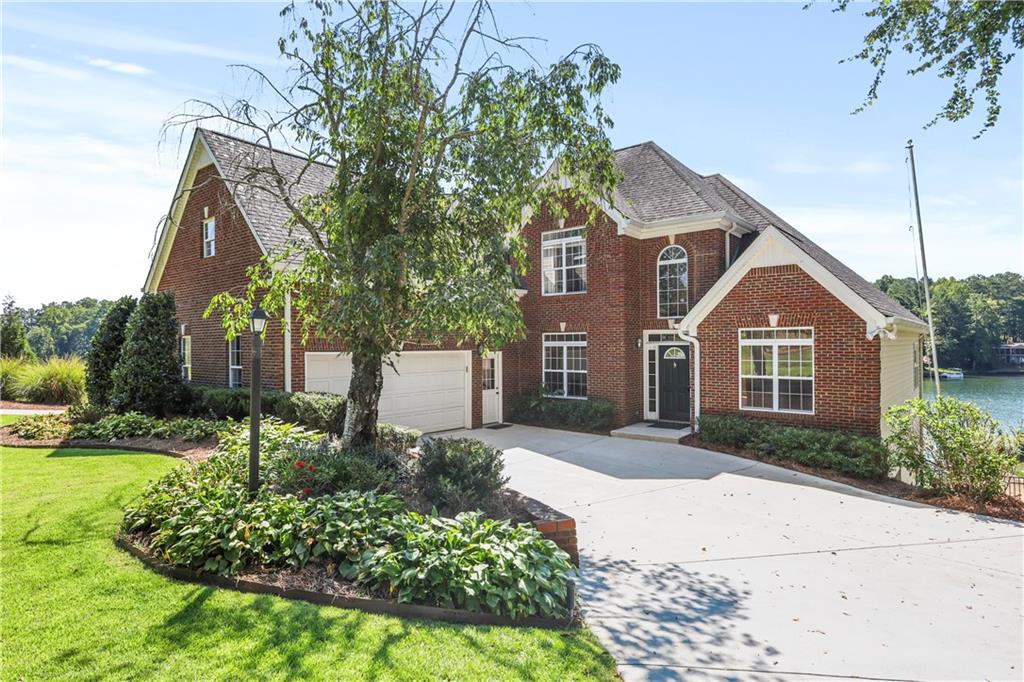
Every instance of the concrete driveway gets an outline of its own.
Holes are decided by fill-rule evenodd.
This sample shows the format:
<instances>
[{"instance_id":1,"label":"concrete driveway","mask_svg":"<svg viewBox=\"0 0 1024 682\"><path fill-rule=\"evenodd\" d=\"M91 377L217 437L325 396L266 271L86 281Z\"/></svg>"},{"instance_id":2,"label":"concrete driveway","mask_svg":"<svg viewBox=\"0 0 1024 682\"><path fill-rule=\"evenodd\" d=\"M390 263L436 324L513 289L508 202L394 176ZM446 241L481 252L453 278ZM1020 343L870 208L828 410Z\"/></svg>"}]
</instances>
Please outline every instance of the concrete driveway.
<instances>
[{"instance_id":1,"label":"concrete driveway","mask_svg":"<svg viewBox=\"0 0 1024 682\"><path fill-rule=\"evenodd\" d=\"M760 463L688 447L515 426L462 432L504 449L512 486L576 517L582 561L580 593L588 623L616 659L624 679L778 679L851 678L913 680L1022 679L1024 525L912 504Z\"/></svg>"}]
</instances>

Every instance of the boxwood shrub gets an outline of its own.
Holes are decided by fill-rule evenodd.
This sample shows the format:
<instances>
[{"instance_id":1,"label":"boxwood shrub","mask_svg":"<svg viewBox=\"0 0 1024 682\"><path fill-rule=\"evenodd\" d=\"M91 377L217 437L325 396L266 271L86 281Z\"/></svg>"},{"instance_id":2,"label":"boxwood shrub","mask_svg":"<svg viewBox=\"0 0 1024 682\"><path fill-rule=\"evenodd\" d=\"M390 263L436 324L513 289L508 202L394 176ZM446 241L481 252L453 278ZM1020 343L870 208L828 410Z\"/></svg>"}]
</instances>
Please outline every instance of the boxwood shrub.
<instances>
[{"instance_id":1,"label":"boxwood shrub","mask_svg":"<svg viewBox=\"0 0 1024 682\"><path fill-rule=\"evenodd\" d=\"M428 438L423 443L420 456L416 461L416 478L419 488L431 502L444 512L453 513L486 508L509 480L503 474L503 457L501 451L479 440L470 438Z\"/></svg>"},{"instance_id":2,"label":"boxwood shrub","mask_svg":"<svg viewBox=\"0 0 1024 682\"><path fill-rule=\"evenodd\" d=\"M614 422L615 405L611 402L597 397L583 400L552 398L545 395L541 388L533 392L521 394L512 401L512 420L536 424L544 426L577 428L595 431L609 430Z\"/></svg>"},{"instance_id":3,"label":"boxwood shrub","mask_svg":"<svg viewBox=\"0 0 1024 682\"><path fill-rule=\"evenodd\" d=\"M699 421L700 439L706 442L747 450L763 459L788 459L809 466L831 469L860 478L877 479L886 477L890 471L885 448L880 439L837 431L787 426L735 415L702 415Z\"/></svg>"},{"instance_id":4,"label":"boxwood shrub","mask_svg":"<svg viewBox=\"0 0 1024 682\"><path fill-rule=\"evenodd\" d=\"M261 398L262 414L276 417L284 421L297 423L310 428L338 435L343 432L345 416L345 396L325 393L290 393L276 390L262 391ZM190 385L188 413L197 416L207 416L218 419L243 419L249 416L250 388L229 388L199 385Z\"/></svg>"}]
</instances>

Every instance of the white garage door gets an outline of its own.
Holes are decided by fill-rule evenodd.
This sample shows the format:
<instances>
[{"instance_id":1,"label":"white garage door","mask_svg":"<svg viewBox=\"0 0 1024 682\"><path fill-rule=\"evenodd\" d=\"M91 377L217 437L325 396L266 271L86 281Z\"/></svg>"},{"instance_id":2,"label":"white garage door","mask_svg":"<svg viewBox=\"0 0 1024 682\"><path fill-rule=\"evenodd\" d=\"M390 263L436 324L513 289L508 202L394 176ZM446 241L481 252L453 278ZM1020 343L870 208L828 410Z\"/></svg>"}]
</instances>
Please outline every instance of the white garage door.
<instances>
[{"instance_id":1,"label":"white garage door","mask_svg":"<svg viewBox=\"0 0 1024 682\"><path fill-rule=\"evenodd\" d=\"M379 421L417 428L425 432L471 427L470 398L471 383L469 370L471 357L470 351L418 351L402 353L394 365L397 372L386 364L383 369L383 388L379 406ZM350 355L330 352L306 352L305 357L305 390L347 394L352 371Z\"/></svg>"}]
</instances>

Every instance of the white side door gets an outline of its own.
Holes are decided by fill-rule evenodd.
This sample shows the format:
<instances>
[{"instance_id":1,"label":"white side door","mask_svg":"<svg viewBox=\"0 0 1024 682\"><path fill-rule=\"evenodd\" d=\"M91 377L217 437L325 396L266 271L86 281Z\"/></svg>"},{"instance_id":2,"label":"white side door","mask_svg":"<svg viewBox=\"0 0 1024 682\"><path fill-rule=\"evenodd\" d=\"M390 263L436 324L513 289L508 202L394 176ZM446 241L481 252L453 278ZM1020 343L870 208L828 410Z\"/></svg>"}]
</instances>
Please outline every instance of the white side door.
<instances>
[{"instance_id":1,"label":"white side door","mask_svg":"<svg viewBox=\"0 0 1024 682\"><path fill-rule=\"evenodd\" d=\"M503 418L501 393L502 379L502 353L491 351L488 356L481 359L482 369L482 420L484 424L501 422Z\"/></svg>"}]
</instances>

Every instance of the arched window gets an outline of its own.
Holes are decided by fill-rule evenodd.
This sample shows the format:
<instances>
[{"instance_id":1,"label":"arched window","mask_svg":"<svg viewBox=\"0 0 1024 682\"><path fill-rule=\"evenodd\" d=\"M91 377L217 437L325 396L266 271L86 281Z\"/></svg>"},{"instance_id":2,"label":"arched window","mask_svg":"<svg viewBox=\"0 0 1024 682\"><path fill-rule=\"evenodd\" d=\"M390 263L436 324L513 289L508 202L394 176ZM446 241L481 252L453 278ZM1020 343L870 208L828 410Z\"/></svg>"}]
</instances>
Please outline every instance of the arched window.
<instances>
[{"instance_id":1,"label":"arched window","mask_svg":"<svg viewBox=\"0 0 1024 682\"><path fill-rule=\"evenodd\" d=\"M658 258L658 318L681 318L688 312L688 260L686 251L678 245L670 245L661 251Z\"/></svg>"}]
</instances>

